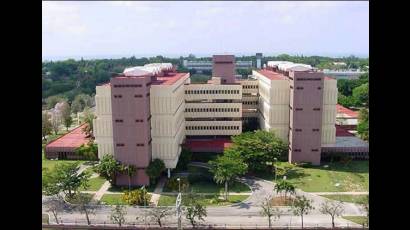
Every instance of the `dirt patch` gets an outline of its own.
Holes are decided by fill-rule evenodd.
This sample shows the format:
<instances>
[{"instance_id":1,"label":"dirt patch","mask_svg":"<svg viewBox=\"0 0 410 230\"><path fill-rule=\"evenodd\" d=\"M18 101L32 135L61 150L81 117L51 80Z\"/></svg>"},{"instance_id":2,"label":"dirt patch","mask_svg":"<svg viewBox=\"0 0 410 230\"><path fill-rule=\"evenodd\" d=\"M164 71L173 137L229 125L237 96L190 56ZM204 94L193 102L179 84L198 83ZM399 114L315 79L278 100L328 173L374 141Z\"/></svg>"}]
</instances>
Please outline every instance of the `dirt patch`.
<instances>
[{"instance_id":1,"label":"dirt patch","mask_svg":"<svg viewBox=\"0 0 410 230\"><path fill-rule=\"evenodd\" d=\"M293 197L286 197L286 200L284 196L277 196L279 197L275 197L271 199L271 204L274 206L291 206L294 199Z\"/></svg>"}]
</instances>

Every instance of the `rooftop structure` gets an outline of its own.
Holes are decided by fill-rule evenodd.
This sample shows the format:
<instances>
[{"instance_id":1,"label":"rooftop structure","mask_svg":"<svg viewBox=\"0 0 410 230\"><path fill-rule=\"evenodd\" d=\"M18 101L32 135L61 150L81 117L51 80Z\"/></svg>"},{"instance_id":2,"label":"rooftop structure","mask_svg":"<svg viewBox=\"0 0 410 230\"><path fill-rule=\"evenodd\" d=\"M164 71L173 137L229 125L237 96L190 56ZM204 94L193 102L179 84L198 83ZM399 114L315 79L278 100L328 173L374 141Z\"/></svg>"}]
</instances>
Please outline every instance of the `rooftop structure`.
<instances>
[{"instance_id":1,"label":"rooftop structure","mask_svg":"<svg viewBox=\"0 0 410 230\"><path fill-rule=\"evenodd\" d=\"M48 159L52 159L56 158L61 159L81 159L81 157L76 154L75 151L77 148L84 144L84 145L88 143L90 139L82 130L87 124L83 124L69 132L46 145L45 150L45 157Z\"/></svg>"}]
</instances>

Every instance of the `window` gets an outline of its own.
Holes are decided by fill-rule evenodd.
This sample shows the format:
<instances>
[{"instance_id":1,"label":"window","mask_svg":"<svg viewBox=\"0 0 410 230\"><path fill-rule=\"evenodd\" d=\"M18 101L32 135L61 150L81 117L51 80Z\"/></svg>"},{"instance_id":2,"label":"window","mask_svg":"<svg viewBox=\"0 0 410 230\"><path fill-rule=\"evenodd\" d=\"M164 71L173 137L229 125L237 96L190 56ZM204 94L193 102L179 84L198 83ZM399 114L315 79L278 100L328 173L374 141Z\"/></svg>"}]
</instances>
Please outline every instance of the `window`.
<instances>
[{"instance_id":1,"label":"window","mask_svg":"<svg viewBox=\"0 0 410 230\"><path fill-rule=\"evenodd\" d=\"M295 129L295 132L301 132L303 130L301 129Z\"/></svg>"},{"instance_id":2,"label":"window","mask_svg":"<svg viewBox=\"0 0 410 230\"><path fill-rule=\"evenodd\" d=\"M321 90L321 87L319 87L316 89Z\"/></svg>"},{"instance_id":3,"label":"window","mask_svg":"<svg viewBox=\"0 0 410 230\"><path fill-rule=\"evenodd\" d=\"M312 152L318 152L320 150L316 149L311 149Z\"/></svg>"},{"instance_id":4,"label":"window","mask_svg":"<svg viewBox=\"0 0 410 230\"><path fill-rule=\"evenodd\" d=\"M122 98L122 95L114 95L114 98Z\"/></svg>"},{"instance_id":5,"label":"window","mask_svg":"<svg viewBox=\"0 0 410 230\"><path fill-rule=\"evenodd\" d=\"M118 123L122 123L124 121L121 119L116 119L115 122Z\"/></svg>"},{"instance_id":6,"label":"window","mask_svg":"<svg viewBox=\"0 0 410 230\"><path fill-rule=\"evenodd\" d=\"M140 122L144 122L143 121L142 119L138 119L134 121L138 123Z\"/></svg>"},{"instance_id":7,"label":"window","mask_svg":"<svg viewBox=\"0 0 410 230\"><path fill-rule=\"evenodd\" d=\"M305 88L303 87L296 87L297 90L303 90Z\"/></svg>"},{"instance_id":8,"label":"window","mask_svg":"<svg viewBox=\"0 0 410 230\"><path fill-rule=\"evenodd\" d=\"M138 94L139 95L134 95L135 98L142 98L142 95Z\"/></svg>"},{"instance_id":9,"label":"window","mask_svg":"<svg viewBox=\"0 0 410 230\"><path fill-rule=\"evenodd\" d=\"M150 95L150 93L148 93L147 92L146 97L149 97Z\"/></svg>"},{"instance_id":10,"label":"window","mask_svg":"<svg viewBox=\"0 0 410 230\"><path fill-rule=\"evenodd\" d=\"M117 147L121 147L126 146L122 143L117 143L116 145Z\"/></svg>"},{"instance_id":11,"label":"window","mask_svg":"<svg viewBox=\"0 0 410 230\"><path fill-rule=\"evenodd\" d=\"M142 143L137 143L136 146L141 147L145 145Z\"/></svg>"},{"instance_id":12,"label":"window","mask_svg":"<svg viewBox=\"0 0 410 230\"><path fill-rule=\"evenodd\" d=\"M314 111L320 111L320 108L313 108Z\"/></svg>"},{"instance_id":13,"label":"window","mask_svg":"<svg viewBox=\"0 0 410 230\"><path fill-rule=\"evenodd\" d=\"M318 129L312 129L313 132L318 132L320 130Z\"/></svg>"},{"instance_id":14,"label":"window","mask_svg":"<svg viewBox=\"0 0 410 230\"><path fill-rule=\"evenodd\" d=\"M301 149L294 149L294 152L301 152Z\"/></svg>"},{"instance_id":15,"label":"window","mask_svg":"<svg viewBox=\"0 0 410 230\"><path fill-rule=\"evenodd\" d=\"M294 110L299 111L303 111L303 108L297 108Z\"/></svg>"}]
</instances>

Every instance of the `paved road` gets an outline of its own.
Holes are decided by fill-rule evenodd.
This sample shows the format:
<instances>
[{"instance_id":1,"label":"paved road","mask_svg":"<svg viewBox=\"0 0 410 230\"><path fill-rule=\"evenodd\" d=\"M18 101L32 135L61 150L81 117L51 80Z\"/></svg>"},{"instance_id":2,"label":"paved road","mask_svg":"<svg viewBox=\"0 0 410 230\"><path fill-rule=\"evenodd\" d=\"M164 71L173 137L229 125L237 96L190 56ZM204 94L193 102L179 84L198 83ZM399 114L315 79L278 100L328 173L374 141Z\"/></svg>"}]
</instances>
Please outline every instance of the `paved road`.
<instances>
[{"instance_id":1,"label":"paved road","mask_svg":"<svg viewBox=\"0 0 410 230\"><path fill-rule=\"evenodd\" d=\"M261 223L267 222L266 218L260 216L260 205L268 195L277 195L273 193L274 183L269 181L254 177L243 177L238 179L249 185L252 190L252 195L246 200L241 203L228 206L218 207L207 207L208 216L206 219L206 224L216 224L221 225L225 224L238 226L255 225L261 226ZM330 217L319 212L319 207L322 202L329 199L297 189L296 194L305 196L313 201L314 210L308 215L304 219L305 226L330 226ZM291 225L300 226L300 218L293 216L289 207L279 207L283 214L277 224L284 226ZM96 211L96 215L91 217L92 223L101 223L108 222L111 211L111 206L97 206L100 207ZM144 208L138 207L127 207L127 222L136 222L135 217L144 217ZM361 209L360 206L352 203L343 203L345 211L343 215L365 215L364 210ZM85 220L84 216L79 213L70 213L67 211L60 215L64 223L72 223ZM358 226L357 224L341 218L336 218L336 224L346 226ZM55 222L52 217L50 221L53 224ZM43 212L46 212L44 205L43 206ZM330 200L332 203L337 201Z\"/></svg>"}]
</instances>

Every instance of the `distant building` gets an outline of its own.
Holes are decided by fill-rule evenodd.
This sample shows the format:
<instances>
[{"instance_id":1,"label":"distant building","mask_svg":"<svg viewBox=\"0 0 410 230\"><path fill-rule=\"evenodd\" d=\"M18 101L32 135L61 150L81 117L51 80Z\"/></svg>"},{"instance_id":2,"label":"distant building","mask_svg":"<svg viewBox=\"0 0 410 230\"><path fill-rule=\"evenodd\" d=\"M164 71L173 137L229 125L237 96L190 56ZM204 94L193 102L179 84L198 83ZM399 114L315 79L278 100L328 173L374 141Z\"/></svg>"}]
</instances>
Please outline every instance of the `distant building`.
<instances>
[{"instance_id":1,"label":"distant building","mask_svg":"<svg viewBox=\"0 0 410 230\"><path fill-rule=\"evenodd\" d=\"M262 58L263 54L261 53L256 53L256 67L257 69L261 69L262 65Z\"/></svg>"},{"instance_id":2,"label":"distant building","mask_svg":"<svg viewBox=\"0 0 410 230\"><path fill-rule=\"evenodd\" d=\"M206 70L211 71L213 67L213 65L212 61L192 61L184 60L183 62L185 67L190 70L193 69L200 71ZM235 64L235 68L240 69L248 69L252 68L253 63L251 62L253 61L236 61Z\"/></svg>"}]
</instances>

